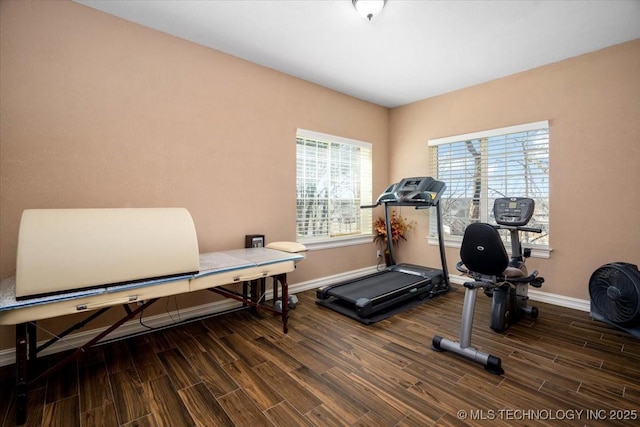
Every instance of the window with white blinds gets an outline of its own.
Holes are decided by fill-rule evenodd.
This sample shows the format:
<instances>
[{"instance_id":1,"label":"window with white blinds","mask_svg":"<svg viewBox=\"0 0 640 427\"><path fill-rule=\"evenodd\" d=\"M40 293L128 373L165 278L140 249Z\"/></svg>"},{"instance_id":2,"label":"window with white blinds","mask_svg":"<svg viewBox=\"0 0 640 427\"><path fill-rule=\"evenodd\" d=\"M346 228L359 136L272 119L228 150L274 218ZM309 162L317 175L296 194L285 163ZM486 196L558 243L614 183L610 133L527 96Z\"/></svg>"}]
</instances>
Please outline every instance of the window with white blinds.
<instances>
[{"instance_id":1,"label":"window with white blinds","mask_svg":"<svg viewBox=\"0 0 640 427\"><path fill-rule=\"evenodd\" d=\"M496 224L493 215L493 202L498 197L529 197L535 199L535 213L528 226L543 229L543 234L523 233L520 238L528 247L548 249L549 241L549 127L547 121L539 122L432 140L428 143L431 162L431 169L438 179L446 183L447 187L441 198L441 203L445 241L452 243L460 243L466 227L472 222L486 222ZM436 236L435 221L431 221L430 237Z\"/></svg>"},{"instance_id":2,"label":"window with white blinds","mask_svg":"<svg viewBox=\"0 0 640 427\"><path fill-rule=\"evenodd\" d=\"M372 205L372 145L368 143L310 131L297 129L297 241L308 243L341 240L366 235L370 236L372 228L372 209L359 209L363 205Z\"/></svg>"}]
</instances>

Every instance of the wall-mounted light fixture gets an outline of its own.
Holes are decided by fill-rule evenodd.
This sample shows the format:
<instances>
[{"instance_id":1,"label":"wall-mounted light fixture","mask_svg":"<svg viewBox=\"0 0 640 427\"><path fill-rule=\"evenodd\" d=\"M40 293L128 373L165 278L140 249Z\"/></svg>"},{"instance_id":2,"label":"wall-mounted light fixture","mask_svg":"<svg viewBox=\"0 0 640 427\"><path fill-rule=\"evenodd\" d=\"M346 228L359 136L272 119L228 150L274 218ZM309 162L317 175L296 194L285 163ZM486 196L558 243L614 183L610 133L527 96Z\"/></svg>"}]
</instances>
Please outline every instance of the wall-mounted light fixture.
<instances>
[{"instance_id":1,"label":"wall-mounted light fixture","mask_svg":"<svg viewBox=\"0 0 640 427\"><path fill-rule=\"evenodd\" d=\"M352 0L352 4L358 13L370 21L375 16L380 13L385 5L387 0Z\"/></svg>"}]
</instances>

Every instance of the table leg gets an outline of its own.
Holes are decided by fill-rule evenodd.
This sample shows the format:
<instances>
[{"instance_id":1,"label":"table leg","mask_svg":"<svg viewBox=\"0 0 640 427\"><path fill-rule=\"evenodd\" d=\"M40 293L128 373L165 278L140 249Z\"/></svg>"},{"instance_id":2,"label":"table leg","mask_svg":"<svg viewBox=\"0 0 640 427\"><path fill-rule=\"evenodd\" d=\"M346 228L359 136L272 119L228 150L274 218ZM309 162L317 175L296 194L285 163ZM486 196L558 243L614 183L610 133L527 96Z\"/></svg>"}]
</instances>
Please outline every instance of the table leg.
<instances>
[{"instance_id":1,"label":"table leg","mask_svg":"<svg viewBox=\"0 0 640 427\"><path fill-rule=\"evenodd\" d=\"M17 325L16 326L16 417L17 426L26 423L27 413L27 367L28 342L27 323L22 323Z\"/></svg>"},{"instance_id":2,"label":"table leg","mask_svg":"<svg viewBox=\"0 0 640 427\"><path fill-rule=\"evenodd\" d=\"M288 312L289 308L288 293L288 285L287 281L286 274L281 274L274 277L274 293L277 286L276 281L280 282L282 290L282 313L283 331L285 334L288 333Z\"/></svg>"},{"instance_id":3,"label":"table leg","mask_svg":"<svg viewBox=\"0 0 640 427\"><path fill-rule=\"evenodd\" d=\"M248 301L249 295L249 283L245 281L243 281L242 284L242 293L244 301L243 302L243 307L247 307L248 305L246 302L247 299Z\"/></svg>"}]
</instances>

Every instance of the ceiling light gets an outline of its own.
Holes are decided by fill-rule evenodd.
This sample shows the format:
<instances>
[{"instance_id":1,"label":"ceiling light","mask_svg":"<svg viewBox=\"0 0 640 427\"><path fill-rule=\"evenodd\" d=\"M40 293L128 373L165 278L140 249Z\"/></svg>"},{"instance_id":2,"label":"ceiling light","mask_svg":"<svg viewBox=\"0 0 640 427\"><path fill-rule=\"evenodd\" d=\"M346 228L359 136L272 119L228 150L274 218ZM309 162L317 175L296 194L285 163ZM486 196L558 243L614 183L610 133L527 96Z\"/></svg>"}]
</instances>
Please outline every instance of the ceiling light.
<instances>
[{"instance_id":1,"label":"ceiling light","mask_svg":"<svg viewBox=\"0 0 640 427\"><path fill-rule=\"evenodd\" d=\"M357 12L361 15L366 18L370 21L376 15L381 12L385 4L386 4L386 0L352 0L353 5Z\"/></svg>"}]
</instances>

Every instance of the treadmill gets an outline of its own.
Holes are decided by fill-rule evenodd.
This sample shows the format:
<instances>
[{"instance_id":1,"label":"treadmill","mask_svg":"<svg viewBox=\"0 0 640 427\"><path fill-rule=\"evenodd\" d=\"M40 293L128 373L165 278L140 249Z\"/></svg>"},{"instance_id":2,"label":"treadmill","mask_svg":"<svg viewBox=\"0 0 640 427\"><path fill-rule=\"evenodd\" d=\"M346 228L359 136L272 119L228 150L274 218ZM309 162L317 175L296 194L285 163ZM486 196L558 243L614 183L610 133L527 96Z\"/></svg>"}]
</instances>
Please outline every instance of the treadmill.
<instances>
[{"instance_id":1,"label":"treadmill","mask_svg":"<svg viewBox=\"0 0 640 427\"><path fill-rule=\"evenodd\" d=\"M441 264L441 268L437 269L410 264L396 264L394 246L391 239L387 239L387 246L391 265L381 271L358 278L320 288L316 291L317 303L366 324L373 323L419 304L425 299L448 292L450 288L445 253L440 202L440 197L446 188L445 184L430 177L413 177L404 179L390 186L378 198L375 205L364 206L360 208L372 208L382 205L384 206L387 236L391 236L391 208L399 206L412 206L416 209L428 209L435 206L437 215L437 227Z\"/></svg>"}]
</instances>

